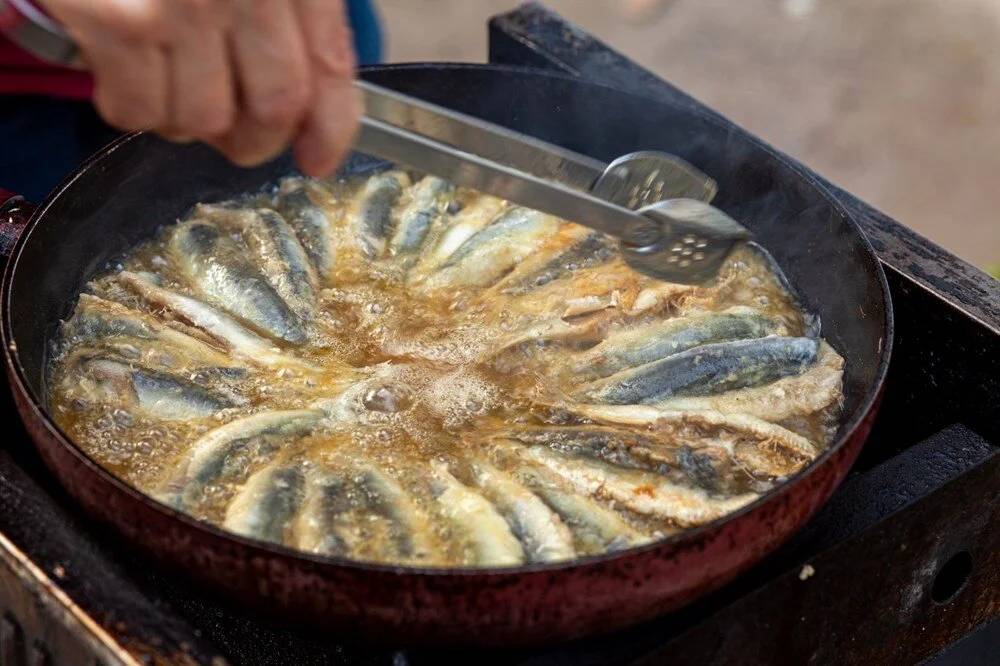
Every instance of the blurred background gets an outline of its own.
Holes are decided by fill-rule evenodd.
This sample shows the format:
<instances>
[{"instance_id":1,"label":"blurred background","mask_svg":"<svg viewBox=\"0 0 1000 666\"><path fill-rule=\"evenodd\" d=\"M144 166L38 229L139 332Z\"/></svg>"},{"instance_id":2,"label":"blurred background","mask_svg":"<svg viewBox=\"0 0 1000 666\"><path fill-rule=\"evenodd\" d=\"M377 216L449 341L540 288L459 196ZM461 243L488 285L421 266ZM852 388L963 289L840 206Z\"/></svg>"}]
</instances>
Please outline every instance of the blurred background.
<instances>
[{"instance_id":1,"label":"blurred background","mask_svg":"<svg viewBox=\"0 0 1000 666\"><path fill-rule=\"evenodd\" d=\"M978 266L1000 276L1000 0L547 0L543 3L623 53L908 226ZM486 18L520 4L513 0L377 0L387 32L387 61L484 61L486 57Z\"/></svg>"}]
</instances>

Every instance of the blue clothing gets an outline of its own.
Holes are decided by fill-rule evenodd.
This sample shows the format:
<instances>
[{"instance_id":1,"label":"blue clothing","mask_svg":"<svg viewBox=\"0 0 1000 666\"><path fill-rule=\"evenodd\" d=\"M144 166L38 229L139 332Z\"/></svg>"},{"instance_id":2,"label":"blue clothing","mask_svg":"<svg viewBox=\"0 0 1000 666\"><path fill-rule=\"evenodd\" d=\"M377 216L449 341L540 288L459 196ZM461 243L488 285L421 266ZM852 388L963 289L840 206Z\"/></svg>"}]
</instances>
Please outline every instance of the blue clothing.
<instances>
[{"instance_id":1,"label":"blue clothing","mask_svg":"<svg viewBox=\"0 0 1000 666\"><path fill-rule=\"evenodd\" d=\"M358 63L362 65L376 64L382 61L383 39L380 22L372 0L347 0L347 7L349 18L354 34L355 47Z\"/></svg>"},{"instance_id":2,"label":"blue clothing","mask_svg":"<svg viewBox=\"0 0 1000 666\"><path fill-rule=\"evenodd\" d=\"M0 188L21 194L37 204L83 161L119 134L100 120L90 104L37 96L18 96L0 97L0 177ZM354 36L358 64L376 64L382 59L382 34L379 20L371 0L345 0Z\"/></svg>"}]
</instances>

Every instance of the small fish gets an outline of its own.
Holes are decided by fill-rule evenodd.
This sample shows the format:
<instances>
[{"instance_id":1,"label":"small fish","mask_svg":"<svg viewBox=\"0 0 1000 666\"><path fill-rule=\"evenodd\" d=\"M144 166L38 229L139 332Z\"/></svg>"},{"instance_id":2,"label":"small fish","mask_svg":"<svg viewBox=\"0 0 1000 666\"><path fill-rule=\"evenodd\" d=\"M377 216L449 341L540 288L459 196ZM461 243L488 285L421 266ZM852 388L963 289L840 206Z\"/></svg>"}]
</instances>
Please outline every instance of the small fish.
<instances>
[{"instance_id":1,"label":"small fish","mask_svg":"<svg viewBox=\"0 0 1000 666\"><path fill-rule=\"evenodd\" d=\"M302 498L303 473L301 465L282 463L269 465L251 475L229 505L224 518L223 527L238 534L279 544L284 543L286 526L297 510Z\"/></svg>"},{"instance_id":2,"label":"small fish","mask_svg":"<svg viewBox=\"0 0 1000 666\"><path fill-rule=\"evenodd\" d=\"M494 287L498 292L509 295L523 295L578 270L601 265L618 256L618 250L614 241L604 234L593 232L577 225L569 225L568 230L571 235L572 244L568 247L556 247L553 253L539 253L525 261Z\"/></svg>"},{"instance_id":3,"label":"small fish","mask_svg":"<svg viewBox=\"0 0 1000 666\"><path fill-rule=\"evenodd\" d=\"M494 221L508 205L501 199L487 195L478 195L461 210L452 216L441 216L432 225L425 238L420 256L410 273L410 281L420 281L442 266L467 240Z\"/></svg>"},{"instance_id":4,"label":"small fish","mask_svg":"<svg viewBox=\"0 0 1000 666\"><path fill-rule=\"evenodd\" d=\"M224 234L214 225L196 219L176 225L169 243L170 253L180 270L199 294L215 305L226 310L265 334L293 344L303 344L307 338L301 322L260 271L249 260L236 242Z\"/></svg>"},{"instance_id":5,"label":"small fish","mask_svg":"<svg viewBox=\"0 0 1000 666\"><path fill-rule=\"evenodd\" d=\"M580 344L599 340L604 321L598 317L567 321L561 317L556 317L530 324L526 327L517 329L492 342L486 352L486 358L494 359L511 350L543 349L552 343L565 343Z\"/></svg>"},{"instance_id":6,"label":"small fish","mask_svg":"<svg viewBox=\"0 0 1000 666\"><path fill-rule=\"evenodd\" d=\"M669 520L684 528L707 523L741 507L757 498L757 494L747 493L724 499L713 498L702 489L675 484L655 474L619 468L599 461L575 458L541 446L532 446L524 451L525 458L556 473L579 492L613 501L634 512Z\"/></svg>"},{"instance_id":7,"label":"small fish","mask_svg":"<svg viewBox=\"0 0 1000 666\"><path fill-rule=\"evenodd\" d=\"M442 179L432 176L426 176L411 188L412 195L409 201L399 213L397 223L389 244L389 250L394 256L411 255L419 250L428 231L447 206L447 197L453 190L452 186Z\"/></svg>"},{"instance_id":8,"label":"small fish","mask_svg":"<svg viewBox=\"0 0 1000 666\"><path fill-rule=\"evenodd\" d=\"M322 282L329 279L335 267L336 246L333 221L325 210L315 203L312 192L317 185L295 179L283 182L276 204L277 209L294 231Z\"/></svg>"},{"instance_id":9,"label":"small fish","mask_svg":"<svg viewBox=\"0 0 1000 666\"><path fill-rule=\"evenodd\" d=\"M166 420L183 420L203 418L210 416L221 410L246 404L246 399L234 393L220 388L210 389L195 383L182 376L173 375L103 356L101 351L83 348L75 351L66 364L75 369L68 375L79 381L79 387L87 399L108 404L120 405L154 417Z\"/></svg>"},{"instance_id":10,"label":"small fish","mask_svg":"<svg viewBox=\"0 0 1000 666\"><path fill-rule=\"evenodd\" d=\"M587 425L583 426L537 427L522 428L505 432L505 438L531 445L542 445L569 455L593 458L623 467L663 474L667 473L674 462L672 453L662 443L643 433L625 429L602 426Z\"/></svg>"},{"instance_id":11,"label":"small fish","mask_svg":"<svg viewBox=\"0 0 1000 666\"><path fill-rule=\"evenodd\" d=\"M816 362L803 374L784 377L764 386L750 387L710 396L680 396L668 398L655 404L659 408L670 411L699 411L708 410L725 413L741 413L774 423L822 412L837 404L842 398L844 359L827 343L821 340Z\"/></svg>"},{"instance_id":12,"label":"small fish","mask_svg":"<svg viewBox=\"0 0 1000 666\"><path fill-rule=\"evenodd\" d=\"M416 563L425 561L437 551L431 537L433 529L427 518L395 480L373 466L365 464L348 464L341 467L319 466L308 475L305 498L302 509L295 522L295 536L298 547L311 553L346 556L377 561Z\"/></svg>"},{"instance_id":13,"label":"small fish","mask_svg":"<svg viewBox=\"0 0 1000 666\"><path fill-rule=\"evenodd\" d=\"M711 428L709 421L695 416L681 423L681 427L666 427L670 422L665 419L650 423L656 429L647 433L595 425L527 428L509 431L504 435L512 441L544 446L567 455L597 460L619 467L651 473L682 486L703 488L709 492L735 494L740 490L730 491L734 479L750 480L748 474L770 478L778 475L774 471L782 461L794 460L803 463L811 459L812 448L805 439L778 426L763 427L752 430L746 427L738 431L750 437L742 438L734 445L730 438L716 441L719 429L713 434L702 434L699 430ZM763 474L758 471L764 467L764 463L746 464L742 459L757 452L766 460L766 449L775 460ZM743 426L739 419L724 422L731 427Z\"/></svg>"},{"instance_id":14,"label":"small fish","mask_svg":"<svg viewBox=\"0 0 1000 666\"><path fill-rule=\"evenodd\" d=\"M714 394L734 389L763 384L788 375L801 374L815 361L819 342L811 338L768 337L764 338L708 344L690 349L638 367L623 370L609 377L584 386L579 392L580 396L591 402L614 404L635 404L655 402L672 396Z\"/></svg>"},{"instance_id":15,"label":"small fish","mask_svg":"<svg viewBox=\"0 0 1000 666\"><path fill-rule=\"evenodd\" d=\"M212 430L198 438L191 446L179 465L178 473L159 496L163 501L177 508L188 511L198 505L205 487L215 482L242 479L255 460L273 453L292 439L309 434L318 426L324 415L320 410L289 410L263 412L238 419Z\"/></svg>"},{"instance_id":16,"label":"small fish","mask_svg":"<svg viewBox=\"0 0 1000 666\"><path fill-rule=\"evenodd\" d=\"M354 199L348 214L349 225L357 239L362 252L366 257L372 259L381 257L385 251L388 236L391 230L392 210L402 194L404 188L409 185L409 177L401 171L388 171L369 178Z\"/></svg>"},{"instance_id":17,"label":"small fish","mask_svg":"<svg viewBox=\"0 0 1000 666\"><path fill-rule=\"evenodd\" d=\"M350 528L350 513L355 510L359 500L353 484L346 474L324 469L314 469L307 475L304 499L299 513L294 522L294 544L301 550L312 554L348 556L356 550L363 535Z\"/></svg>"},{"instance_id":18,"label":"small fish","mask_svg":"<svg viewBox=\"0 0 1000 666\"><path fill-rule=\"evenodd\" d=\"M572 534L557 514L552 511L541 499L516 480L484 460L472 463L473 475L478 486L504 516L521 542L529 562L544 562L570 559L575 556Z\"/></svg>"},{"instance_id":19,"label":"small fish","mask_svg":"<svg viewBox=\"0 0 1000 666\"><path fill-rule=\"evenodd\" d=\"M301 322L309 322L314 318L318 285L318 279L309 258L292 228L278 212L266 208L252 209L233 209L223 206L199 205L194 212L197 217L215 222L220 229L237 231L256 258L256 263L270 284Z\"/></svg>"},{"instance_id":20,"label":"small fish","mask_svg":"<svg viewBox=\"0 0 1000 666\"><path fill-rule=\"evenodd\" d=\"M124 336L149 340L157 339L163 325L147 314L133 310L121 304L86 293L81 293L72 316L61 324L61 340L69 344L81 343L88 344L106 338Z\"/></svg>"},{"instance_id":21,"label":"small fish","mask_svg":"<svg viewBox=\"0 0 1000 666\"><path fill-rule=\"evenodd\" d=\"M129 363L138 364L149 369L187 377L194 381L200 381L208 379L229 383L247 377L248 369L237 357L229 356L198 340L179 332L178 336L196 342L199 346L192 346L181 344L167 336L158 340L146 340L138 338L122 337L105 338L93 346L97 349L102 350L111 356Z\"/></svg>"},{"instance_id":22,"label":"small fish","mask_svg":"<svg viewBox=\"0 0 1000 666\"><path fill-rule=\"evenodd\" d=\"M372 501L374 510L386 519L392 548L386 550L386 560L418 563L426 560L436 552L431 536L433 529L426 515L418 509L410 495L394 479L372 465L361 465L356 479L360 488Z\"/></svg>"},{"instance_id":23,"label":"small fish","mask_svg":"<svg viewBox=\"0 0 1000 666\"><path fill-rule=\"evenodd\" d=\"M721 412L709 409L677 411L655 405L599 405L577 404L567 407L571 412L597 422L658 428L695 429L708 434L685 434L683 439L690 442L701 439L709 443L719 443L713 433L721 430L741 435L736 444L725 444L727 452L754 476L773 477L786 475L778 467L795 463L797 469L820 454L820 450L806 438L784 427L747 414Z\"/></svg>"},{"instance_id":24,"label":"small fish","mask_svg":"<svg viewBox=\"0 0 1000 666\"><path fill-rule=\"evenodd\" d=\"M697 288L687 285L676 285L668 283L656 283L637 273L617 256L609 262L568 272L534 289L520 294L500 295L491 294L491 300L497 310L509 311L546 318L555 317L573 318L598 313L606 310L632 315L643 298L643 309L648 309L688 293Z\"/></svg>"},{"instance_id":25,"label":"small fish","mask_svg":"<svg viewBox=\"0 0 1000 666\"><path fill-rule=\"evenodd\" d=\"M607 336L600 344L580 354L571 365L574 376L584 380L607 376L626 368L652 362L705 344L738 339L759 338L779 332L780 324L747 307L735 307L722 312L701 314L668 319L632 328L621 329Z\"/></svg>"},{"instance_id":26,"label":"small fish","mask_svg":"<svg viewBox=\"0 0 1000 666\"><path fill-rule=\"evenodd\" d=\"M428 277L425 284L429 289L489 286L508 272L519 262L531 255L546 238L557 232L563 223L556 218L528 209L517 207L506 211L492 223L464 242L450 257L437 272Z\"/></svg>"},{"instance_id":27,"label":"small fish","mask_svg":"<svg viewBox=\"0 0 1000 666\"><path fill-rule=\"evenodd\" d=\"M432 481L437 487L437 501L443 514L464 537L472 548L475 564L483 566L509 566L523 563L525 559L523 548L502 516L492 504L479 493L459 482L451 473L445 463L433 460L430 464Z\"/></svg>"},{"instance_id":28,"label":"small fish","mask_svg":"<svg viewBox=\"0 0 1000 666\"><path fill-rule=\"evenodd\" d=\"M187 333L167 325L146 313L131 309L119 303L81 292L73 316L62 324L60 338L64 348L75 345L90 345L111 346L132 345L138 350L137 358L171 369L190 369L223 368L241 375L242 369L237 361L195 335L200 333L193 330Z\"/></svg>"},{"instance_id":29,"label":"small fish","mask_svg":"<svg viewBox=\"0 0 1000 666\"><path fill-rule=\"evenodd\" d=\"M559 515L588 553L612 552L649 542L652 537L641 532L630 525L618 514L589 497L565 489L562 482L545 468L523 465L515 470L515 476L529 487Z\"/></svg>"},{"instance_id":30,"label":"small fish","mask_svg":"<svg viewBox=\"0 0 1000 666\"><path fill-rule=\"evenodd\" d=\"M292 369L309 372L318 371L315 367L278 350L268 341L249 330L227 314L199 300L159 286L149 274L123 271L118 276L120 283L147 301L170 310L194 326L204 331L234 352L255 363L273 367Z\"/></svg>"}]
</instances>

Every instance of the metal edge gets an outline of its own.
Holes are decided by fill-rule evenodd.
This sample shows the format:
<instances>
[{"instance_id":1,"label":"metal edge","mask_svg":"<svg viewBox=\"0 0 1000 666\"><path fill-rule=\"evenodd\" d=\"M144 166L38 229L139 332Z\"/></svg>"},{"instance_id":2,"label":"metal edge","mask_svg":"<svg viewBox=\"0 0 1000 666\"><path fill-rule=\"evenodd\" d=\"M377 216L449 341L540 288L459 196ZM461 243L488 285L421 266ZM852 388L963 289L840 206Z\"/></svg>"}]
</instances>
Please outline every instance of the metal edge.
<instances>
[{"instance_id":1,"label":"metal edge","mask_svg":"<svg viewBox=\"0 0 1000 666\"><path fill-rule=\"evenodd\" d=\"M89 645L95 655L107 666L119 665L124 666L142 666L142 663L131 654L68 596L64 590L41 569L33 563L31 558L0 532L0 565L4 565L21 581L47 613L69 631Z\"/></svg>"}]
</instances>

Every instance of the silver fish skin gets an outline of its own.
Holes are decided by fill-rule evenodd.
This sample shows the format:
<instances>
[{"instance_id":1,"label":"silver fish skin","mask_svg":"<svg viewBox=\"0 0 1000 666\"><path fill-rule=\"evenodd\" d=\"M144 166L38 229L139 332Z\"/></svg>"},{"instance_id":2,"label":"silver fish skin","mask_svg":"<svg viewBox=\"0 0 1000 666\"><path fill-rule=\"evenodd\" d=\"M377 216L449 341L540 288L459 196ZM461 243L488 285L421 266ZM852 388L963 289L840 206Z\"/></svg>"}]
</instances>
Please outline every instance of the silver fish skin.
<instances>
[{"instance_id":1,"label":"silver fish skin","mask_svg":"<svg viewBox=\"0 0 1000 666\"><path fill-rule=\"evenodd\" d=\"M557 232L562 223L556 218L528 209L517 207L508 210L489 225L465 241L438 270L427 278L425 285L431 289L471 287L485 287L492 284L534 251L548 237Z\"/></svg>"},{"instance_id":2,"label":"silver fish skin","mask_svg":"<svg viewBox=\"0 0 1000 666\"><path fill-rule=\"evenodd\" d=\"M379 258L384 254L392 223L392 211L403 192L404 187L409 186L409 177L401 171L389 171L374 176L368 179L357 195L349 216L349 224L358 242L363 254L370 259Z\"/></svg>"},{"instance_id":3,"label":"silver fish skin","mask_svg":"<svg viewBox=\"0 0 1000 666\"><path fill-rule=\"evenodd\" d=\"M321 280L324 281L330 277L336 265L335 254L336 246L333 222L325 211L313 201L309 191L309 184L300 181L283 183L282 190L277 196L276 205L277 209L294 231Z\"/></svg>"},{"instance_id":4,"label":"silver fish skin","mask_svg":"<svg viewBox=\"0 0 1000 666\"><path fill-rule=\"evenodd\" d=\"M238 358L231 357L193 338L188 339L204 346L202 347L187 346L168 338L153 340L124 337L106 338L93 346L97 349L102 350L111 357L152 370L187 377L193 382L214 381L229 383L246 377L248 370L245 364L241 364ZM181 332L180 337L189 337Z\"/></svg>"},{"instance_id":5,"label":"silver fish skin","mask_svg":"<svg viewBox=\"0 0 1000 666\"><path fill-rule=\"evenodd\" d=\"M602 462L572 457L541 446L532 446L524 451L525 458L558 474L578 492L611 500L636 513L669 520L682 527L700 525L720 517L756 499L756 494L748 493L724 499L714 498L703 490L676 484L654 474L618 468Z\"/></svg>"},{"instance_id":6,"label":"silver fish skin","mask_svg":"<svg viewBox=\"0 0 1000 666\"><path fill-rule=\"evenodd\" d=\"M587 235L579 242L573 245L544 264L526 275L519 275L514 279L506 280L496 287L504 294L521 296L578 270L603 264L618 256L617 247L611 239L603 234L595 232Z\"/></svg>"},{"instance_id":7,"label":"silver fish skin","mask_svg":"<svg viewBox=\"0 0 1000 666\"><path fill-rule=\"evenodd\" d=\"M649 363L705 344L740 339L761 338L779 331L781 324L747 307L735 307L722 312L699 314L669 319L633 328L626 328L609 334L601 343L581 354L573 361L572 368L574 376L584 380L608 376L623 369Z\"/></svg>"},{"instance_id":8,"label":"silver fish skin","mask_svg":"<svg viewBox=\"0 0 1000 666\"><path fill-rule=\"evenodd\" d=\"M575 555L572 535L557 513L553 512L542 500L514 478L484 460L478 460L472 464L473 475L478 486L504 516L521 542L528 560L532 562L545 562L572 559Z\"/></svg>"},{"instance_id":9,"label":"silver fish skin","mask_svg":"<svg viewBox=\"0 0 1000 666\"><path fill-rule=\"evenodd\" d=\"M505 433L504 438L530 445L542 445L569 455L598 459L618 466L664 474L670 471L672 457L662 444L639 432L603 426L587 425L581 426L542 427L518 429Z\"/></svg>"},{"instance_id":10,"label":"silver fish skin","mask_svg":"<svg viewBox=\"0 0 1000 666\"><path fill-rule=\"evenodd\" d=\"M386 518L389 523L390 534L393 545L392 559L408 562L418 562L426 560L436 551L430 536L433 529L427 517L417 508L409 494L400 486L398 482L374 466L362 465L356 478L361 490L367 494L377 511Z\"/></svg>"},{"instance_id":11,"label":"silver fish skin","mask_svg":"<svg viewBox=\"0 0 1000 666\"><path fill-rule=\"evenodd\" d=\"M464 208L452 215L441 216L433 223L424 240L419 256L408 277L410 281L419 282L442 266L452 255L461 246L471 237L494 221L508 206L503 200L487 195L478 195L468 202Z\"/></svg>"},{"instance_id":12,"label":"silver fish skin","mask_svg":"<svg viewBox=\"0 0 1000 666\"><path fill-rule=\"evenodd\" d=\"M81 293L72 316L61 324L61 340L74 344L78 343L89 344L111 337L128 337L156 341L163 326L145 313L138 312L118 303L86 293Z\"/></svg>"},{"instance_id":13,"label":"silver fish skin","mask_svg":"<svg viewBox=\"0 0 1000 666\"><path fill-rule=\"evenodd\" d=\"M613 552L648 542L652 537L634 528L619 515L591 498L563 488L563 484L545 468L524 465L515 470L515 476L531 489L562 518L563 522L570 528L576 538L589 553Z\"/></svg>"},{"instance_id":14,"label":"silver fish skin","mask_svg":"<svg viewBox=\"0 0 1000 666\"><path fill-rule=\"evenodd\" d=\"M159 498L175 507L188 511L196 507L206 486L219 480L240 479L246 474L248 461L239 458L258 458L272 454L291 440L308 434L318 427L324 415L320 410L286 410L264 412L241 418L209 431L194 442L181 462L177 475L167 486Z\"/></svg>"},{"instance_id":15,"label":"silver fish skin","mask_svg":"<svg viewBox=\"0 0 1000 666\"><path fill-rule=\"evenodd\" d=\"M249 209L234 209L224 206L200 205L196 207L195 216L216 222L220 229L237 231L256 257L256 264L279 295L302 322L309 322L314 318L318 285L318 279L309 258L292 228L278 212L267 208Z\"/></svg>"},{"instance_id":16,"label":"silver fish skin","mask_svg":"<svg viewBox=\"0 0 1000 666\"><path fill-rule=\"evenodd\" d=\"M294 523L294 540L299 548L315 554L348 556L361 559L399 563L418 563L426 560L436 551L431 536L433 529L425 515L416 507L409 494L393 479L372 465L355 461L341 462L332 466L314 465L307 476L305 499Z\"/></svg>"},{"instance_id":17,"label":"silver fish skin","mask_svg":"<svg viewBox=\"0 0 1000 666\"><path fill-rule=\"evenodd\" d=\"M693 435L673 437L668 441L647 436L639 432L603 426L587 425L582 426L542 427L511 431L505 435L511 440L531 445L544 445L551 449L571 456L594 459L619 467L655 474L682 486L700 488L710 492L735 494L742 491L737 486L741 480L745 483L759 466L735 463L733 445L716 446ZM773 457L786 453L802 460L811 459L787 437L770 441L777 450L769 450ZM776 438L786 431L778 426L760 429L766 434L774 433ZM697 420L697 414L691 422L707 425L711 420ZM726 422L734 427L744 423L738 419ZM693 442L697 448L678 442ZM799 438L807 447L808 442Z\"/></svg>"},{"instance_id":18,"label":"silver fish skin","mask_svg":"<svg viewBox=\"0 0 1000 666\"><path fill-rule=\"evenodd\" d=\"M789 474L789 470L779 468L791 464L797 469L818 456L821 451L806 438L779 425L748 414L740 413L725 413L709 409L699 409L680 411L663 407L659 405L601 405L578 404L567 407L571 412L598 422L647 427L691 427L706 431L723 430L741 435L736 443L723 443L710 439L699 450L722 446L743 471L755 477L777 477ZM683 469L686 461L676 460ZM689 441L699 440L699 436L695 435ZM691 476L697 483L697 474Z\"/></svg>"},{"instance_id":19,"label":"silver fish skin","mask_svg":"<svg viewBox=\"0 0 1000 666\"><path fill-rule=\"evenodd\" d=\"M439 216L443 214L447 204L447 195L452 192L452 186L442 179L432 176L426 176L411 188L412 198L399 213L397 223L389 243L390 253L396 256L405 255L412 255L419 250L429 230Z\"/></svg>"},{"instance_id":20,"label":"silver fish skin","mask_svg":"<svg viewBox=\"0 0 1000 666\"><path fill-rule=\"evenodd\" d=\"M208 417L224 409L247 404L245 399L229 391L206 388L181 376L172 375L114 359L101 356L99 351L91 357L86 350L80 350L81 358L70 360L75 367L74 372L95 382L95 386L88 392L92 398L105 403L121 405L164 420L188 420Z\"/></svg>"},{"instance_id":21,"label":"silver fish skin","mask_svg":"<svg viewBox=\"0 0 1000 666\"><path fill-rule=\"evenodd\" d=\"M716 394L733 389L760 385L788 375L801 374L815 361L818 349L818 340L809 338L767 337L765 338L708 344L690 349L647 364L625 370L582 387L578 394L584 401L609 404L635 404L652 403L672 396Z\"/></svg>"},{"instance_id":22,"label":"silver fish skin","mask_svg":"<svg viewBox=\"0 0 1000 666\"><path fill-rule=\"evenodd\" d=\"M271 342L251 331L224 312L200 300L159 286L150 274L124 271L118 275L119 282L148 302L170 310L225 345L232 351L252 363L272 367L292 369L305 372L316 372L318 368L278 350Z\"/></svg>"},{"instance_id":23,"label":"silver fish skin","mask_svg":"<svg viewBox=\"0 0 1000 666\"><path fill-rule=\"evenodd\" d=\"M733 414L750 415L772 423L778 423L806 415L819 413L836 405L842 396L844 361L827 342L821 341L816 361L807 371L799 375L785 377L767 385L736 390L712 396L676 397L657 403L657 407L670 411L709 410Z\"/></svg>"},{"instance_id":24,"label":"silver fish skin","mask_svg":"<svg viewBox=\"0 0 1000 666\"><path fill-rule=\"evenodd\" d=\"M225 369L225 373L232 376L244 374L244 370L237 361L201 339L166 325L150 315L87 293L81 293L72 317L61 324L61 352L75 345L98 346L119 349L125 346L134 346L138 352L136 358L172 369Z\"/></svg>"},{"instance_id":25,"label":"silver fish skin","mask_svg":"<svg viewBox=\"0 0 1000 666\"><path fill-rule=\"evenodd\" d=\"M356 489L348 474L315 467L306 476L304 496L300 510L294 521L294 545L303 551L315 554L349 556L355 550L362 535L351 530L347 522L351 520L349 514L357 508L358 498Z\"/></svg>"},{"instance_id":26,"label":"silver fish skin","mask_svg":"<svg viewBox=\"0 0 1000 666\"><path fill-rule=\"evenodd\" d=\"M491 503L479 493L458 481L451 473L446 464L440 461L431 461L431 478L437 489L437 500L443 514L470 544L474 555L474 564L482 566L510 566L523 563L525 559L523 548L503 517Z\"/></svg>"},{"instance_id":27,"label":"silver fish skin","mask_svg":"<svg viewBox=\"0 0 1000 666\"><path fill-rule=\"evenodd\" d=\"M231 501L227 509L222 527L238 534L275 543L284 543L286 526L295 514L302 500L303 472L300 464L270 464L251 475L239 492Z\"/></svg>"},{"instance_id":28,"label":"silver fish skin","mask_svg":"<svg viewBox=\"0 0 1000 666\"><path fill-rule=\"evenodd\" d=\"M170 254L192 287L210 302L226 310L265 334L292 344L303 344L307 338L301 321L279 295L259 269L251 263L234 240L224 234L214 225L196 219L176 225L169 242Z\"/></svg>"}]
</instances>

